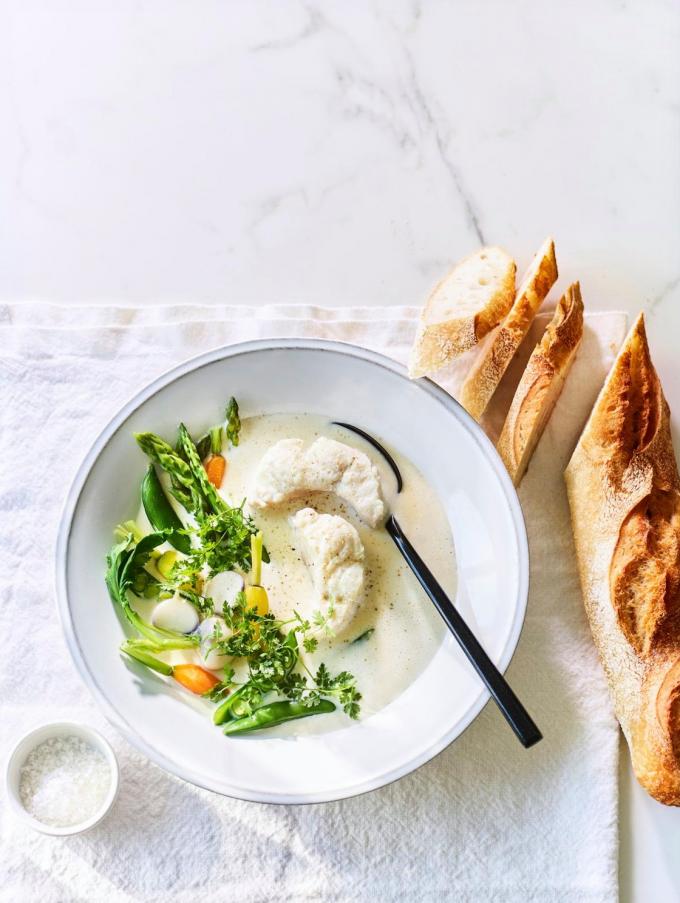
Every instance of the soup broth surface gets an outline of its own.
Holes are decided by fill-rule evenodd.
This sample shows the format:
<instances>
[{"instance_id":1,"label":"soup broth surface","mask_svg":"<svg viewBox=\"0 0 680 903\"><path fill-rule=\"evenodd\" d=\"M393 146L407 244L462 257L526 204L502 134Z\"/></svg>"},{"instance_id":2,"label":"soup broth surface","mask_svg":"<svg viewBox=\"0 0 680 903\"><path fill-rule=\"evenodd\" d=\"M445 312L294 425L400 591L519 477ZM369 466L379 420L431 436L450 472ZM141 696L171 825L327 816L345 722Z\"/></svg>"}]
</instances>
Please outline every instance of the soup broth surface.
<instances>
[{"instance_id":1,"label":"soup broth surface","mask_svg":"<svg viewBox=\"0 0 680 903\"><path fill-rule=\"evenodd\" d=\"M290 618L295 610L307 618L319 607L306 566L295 546L294 533L288 522L289 517L304 506L344 517L356 527L365 549L365 587L363 604L346 633L337 638L321 637L315 654L305 654L306 665L314 672L322 661L333 674L346 669L355 675L362 698L362 718L367 718L400 695L431 660L445 633L444 625L383 526L373 529L362 522L349 506L330 494L312 493L274 509L250 511L261 530L272 562L263 566L262 580L267 589L271 609L280 619ZM229 464L221 492L234 505L247 498L257 464L271 445L283 438L301 438L308 445L321 435L338 440L365 452L379 469L384 501L450 597L455 599L456 581L454 545L448 521L436 494L409 460L390 449L405 481L402 491L397 495L394 475L380 454L358 435L330 424L327 419L316 415L282 414L244 418L239 446L228 451ZM323 731L347 725L346 715L339 714L303 720L276 729L280 735ZM370 630L368 637L357 639Z\"/></svg>"}]
</instances>

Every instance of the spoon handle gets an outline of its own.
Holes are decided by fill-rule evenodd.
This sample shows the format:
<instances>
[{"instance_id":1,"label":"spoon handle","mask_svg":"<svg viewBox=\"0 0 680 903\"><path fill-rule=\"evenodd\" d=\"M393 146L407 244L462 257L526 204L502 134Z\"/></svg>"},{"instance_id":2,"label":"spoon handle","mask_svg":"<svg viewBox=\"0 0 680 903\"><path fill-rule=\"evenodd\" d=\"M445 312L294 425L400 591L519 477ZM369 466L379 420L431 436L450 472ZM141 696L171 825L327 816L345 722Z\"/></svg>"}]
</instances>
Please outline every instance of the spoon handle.
<instances>
[{"instance_id":1,"label":"spoon handle","mask_svg":"<svg viewBox=\"0 0 680 903\"><path fill-rule=\"evenodd\" d=\"M403 532L395 518L390 516L385 525L388 532L411 569L482 680L507 721L524 747L529 748L542 739L542 734L503 676L492 662L471 630Z\"/></svg>"}]
</instances>

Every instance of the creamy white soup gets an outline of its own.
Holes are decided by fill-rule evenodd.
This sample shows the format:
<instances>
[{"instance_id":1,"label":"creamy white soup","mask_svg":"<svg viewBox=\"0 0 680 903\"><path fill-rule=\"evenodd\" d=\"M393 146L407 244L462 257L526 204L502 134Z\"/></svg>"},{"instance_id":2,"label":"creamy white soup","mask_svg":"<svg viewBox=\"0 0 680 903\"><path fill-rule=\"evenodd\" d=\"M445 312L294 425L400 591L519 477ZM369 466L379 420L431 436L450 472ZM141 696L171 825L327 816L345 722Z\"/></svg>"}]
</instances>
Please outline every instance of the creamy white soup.
<instances>
[{"instance_id":1,"label":"creamy white soup","mask_svg":"<svg viewBox=\"0 0 680 903\"><path fill-rule=\"evenodd\" d=\"M295 546L288 518L296 511L307 506L344 517L356 527L365 549L365 597L362 605L345 637L320 640L318 650L307 658L312 669L323 660L332 671L351 670L362 693L362 717L368 717L398 696L428 664L442 640L446 628L383 526L373 529L362 522L350 507L329 494L315 493L288 502L276 509L252 512L262 530L272 563L263 566L263 580L268 589L271 607L278 617L287 618L295 607L308 614L317 606L307 568ZM380 472L384 500L445 590L454 599L456 578L454 547L449 523L435 493L414 466L406 458L390 449L405 482L401 493L396 493L396 480L380 453L356 434L330 424L326 418L312 415L280 415L249 418L243 422L241 443L231 453L223 490L232 504L247 498L254 471L267 448L280 439L296 436L310 443L319 436L327 436L359 449L369 456ZM329 719L310 719L277 731L327 730L347 722L340 713L330 717L338 723L332 726ZM364 639L353 642L368 631L373 631Z\"/></svg>"},{"instance_id":2,"label":"creamy white soup","mask_svg":"<svg viewBox=\"0 0 680 903\"><path fill-rule=\"evenodd\" d=\"M395 514L403 529L451 598L455 598L456 572L453 540L447 517L434 491L408 458L390 448L403 477L403 490L397 494L395 477L382 455L361 437L316 415L278 414L246 418L241 424L238 443L224 452L226 469L217 492L232 508L244 504L243 511L261 532L270 561L263 564L260 581L268 596L269 613L285 624L297 614L311 620L324 604L310 574L309 562L304 557L290 519L303 508L340 517L356 530L363 549L363 583L356 611L338 634L322 626L313 634L318 645L310 653L300 643L298 668L314 675L322 661L332 673L351 671L361 696L361 719L367 719L401 694L427 666L443 639L445 626L384 528L384 517L373 527L334 492L309 491L266 508L252 503L253 489L264 455L281 440L299 439L307 450L320 436L335 440L367 456L377 469L385 512ZM256 734L263 737L318 733L348 727L353 723L339 705L333 713L283 723ZM248 680L248 660L208 659L195 648L171 649L159 657L171 666L195 663L204 670L228 664L234 668L234 683ZM158 599L134 598L132 606L146 621L158 620ZM185 523L195 523L172 495L169 474L159 469L159 479L171 505ZM153 530L143 506L136 517L142 534ZM174 547L165 542L153 553L157 556ZM229 579L249 581L235 572ZM212 704L198 698L198 707ZM153 559L148 572L155 573Z\"/></svg>"}]
</instances>

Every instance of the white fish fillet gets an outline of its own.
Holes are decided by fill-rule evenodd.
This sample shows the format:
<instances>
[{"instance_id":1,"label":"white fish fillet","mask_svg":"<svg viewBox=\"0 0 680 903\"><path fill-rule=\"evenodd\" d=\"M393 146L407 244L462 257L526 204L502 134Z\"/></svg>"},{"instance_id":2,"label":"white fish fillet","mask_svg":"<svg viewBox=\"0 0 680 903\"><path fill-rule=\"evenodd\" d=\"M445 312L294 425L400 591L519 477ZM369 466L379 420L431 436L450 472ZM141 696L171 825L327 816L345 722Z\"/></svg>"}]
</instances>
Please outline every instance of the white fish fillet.
<instances>
[{"instance_id":1,"label":"white fish fillet","mask_svg":"<svg viewBox=\"0 0 680 903\"><path fill-rule=\"evenodd\" d=\"M379 472L366 454L343 443L321 436L305 451L303 440L294 438L280 440L270 447L262 458L256 471L249 499L252 506L260 508L272 507L312 492L331 492L352 506L362 520L372 527L376 527L385 516L385 506L381 498Z\"/></svg>"},{"instance_id":2,"label":"white fish fillet","mask_svg":"<svg viewBox=\"0 0 680 903\"><path fill-rule=\"evenodd\" d=\"M293 515L289 521L295 532L296 543L308 568L315 591L319 599L319 609L324 616L328 616L328 625L336 635L340 635L351 623L363 600L364 570L364 548L356 529L342 517L318 512L310 508L304 508Z\"/></svg>"}]
</instances>

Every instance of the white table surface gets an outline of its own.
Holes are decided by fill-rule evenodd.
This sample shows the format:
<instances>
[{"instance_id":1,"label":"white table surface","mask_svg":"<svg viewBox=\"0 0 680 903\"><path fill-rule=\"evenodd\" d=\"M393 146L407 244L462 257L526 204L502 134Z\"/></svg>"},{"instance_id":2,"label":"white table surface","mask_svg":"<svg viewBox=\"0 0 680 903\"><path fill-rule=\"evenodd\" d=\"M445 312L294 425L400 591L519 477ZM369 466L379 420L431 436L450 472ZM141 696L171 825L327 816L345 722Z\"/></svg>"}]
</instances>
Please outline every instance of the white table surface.
<instances>
[{"instance_id":1,"label":"white table surface","mask_svg":"<svg viewBox=\"0 0 680 903\"><path fill-rule=\"evenodd\" d=\"M504 244L524 264L547 232L556 237L562 284L579 277L590 309L646 310L653 353L672 408L680 412L680 243L680 5L672 0L580 0L559 4L542 0L426 2L339 0L323 3L101 0L0 0L0 300L36 299L72 303L151 304L169 302L310 302L328 305L414 303L452 261L483 242ZM680 896L680 812L655 804L635 785L622 747L621 874L623 901L676 901Z\"/></svg>"}]
</instances>

